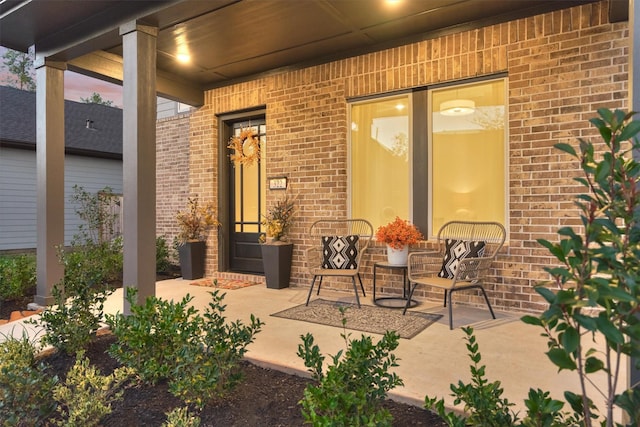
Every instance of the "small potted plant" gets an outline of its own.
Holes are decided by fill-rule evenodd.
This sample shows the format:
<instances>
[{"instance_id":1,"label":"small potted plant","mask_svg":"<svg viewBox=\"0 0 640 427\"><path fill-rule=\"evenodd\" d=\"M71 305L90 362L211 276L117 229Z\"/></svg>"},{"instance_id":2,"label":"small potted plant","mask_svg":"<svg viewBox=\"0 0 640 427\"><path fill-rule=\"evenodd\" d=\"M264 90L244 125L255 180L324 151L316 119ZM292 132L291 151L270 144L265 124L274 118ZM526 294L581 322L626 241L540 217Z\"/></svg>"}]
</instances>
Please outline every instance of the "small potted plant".
<instances>
[{"instance_id":1,"label":"small potted plant","mask_svg":"<svg viewBox=\"0 0 640 427\"><path fill-rule=\"evenodd\" d=\"M196 196L188 199L187 209L183 211L179 211L176 216L179 228L179 232L177 236L178 244L178 250L183 279L191 280L200 278L204 276L204 270L206 250L206 240L209 233L212 228L221 226L216 217L216 211L212 202L200 205Z\"/></svg>"},{"instance_id":2,"label":"small potted plant","mask_svg":"<svg viewBox=\"0 0 640 427\"><path fill-rule=\"evenodd\" d=\"M286 193L283 198L276 201L268 210L262 222L266 232L260 235L261 249L265 276L268 288L281 289L289 286L292 256L293 252L293 244L289 242L287 234L292 224L292 220L295 213L295 199Z\"/></svg>"},{"instance_id":3,"label":"small potted plant","mask_svg":"<svg viewBox=\"0 0 640 427\"><path fill-rule=\"evenodd\" d=\"M387 247L387 255L389 264L394 265L407 265L408 250L409 246L417 243L423 239L423 235L414 224L400 218L396 217L394 221L384 226L380 226L376 233L376 241L386 243Z\"/></svg>"}]
</instances>

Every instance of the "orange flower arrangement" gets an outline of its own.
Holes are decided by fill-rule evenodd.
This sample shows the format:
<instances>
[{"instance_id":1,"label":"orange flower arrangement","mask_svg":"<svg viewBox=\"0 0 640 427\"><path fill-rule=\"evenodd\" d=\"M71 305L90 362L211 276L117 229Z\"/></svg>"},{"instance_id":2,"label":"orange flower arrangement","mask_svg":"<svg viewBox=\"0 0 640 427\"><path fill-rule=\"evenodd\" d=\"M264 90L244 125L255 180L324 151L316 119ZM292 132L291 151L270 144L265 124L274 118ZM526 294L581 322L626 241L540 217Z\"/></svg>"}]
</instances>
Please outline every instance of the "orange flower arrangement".
<instances>
[{"instance_id":1,"label":"orange flower arrangement","mask_svg":"<svg viewBox=\"0 0 640 427\"><path fill-rule=\"evenodd\" d=\"M406 246L415 244L423 238L422 233L418 230L416 226L397 216L394 221L384 226L379 227L376 233L376 241L383 242L395 249L401 249Z\"/></svg>"}]
</instances>

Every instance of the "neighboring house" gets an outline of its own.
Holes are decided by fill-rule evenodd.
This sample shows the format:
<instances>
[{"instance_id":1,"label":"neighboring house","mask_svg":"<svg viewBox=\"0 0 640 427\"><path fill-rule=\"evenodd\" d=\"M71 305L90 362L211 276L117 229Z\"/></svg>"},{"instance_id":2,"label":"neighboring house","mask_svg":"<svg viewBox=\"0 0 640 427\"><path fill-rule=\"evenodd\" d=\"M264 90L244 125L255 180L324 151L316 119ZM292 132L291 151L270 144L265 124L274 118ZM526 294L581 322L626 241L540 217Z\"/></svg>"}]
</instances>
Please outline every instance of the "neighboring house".
<instances>
[{"instance_id":1,"label":"neighboring house","mask_svg":"<svg viewBox=\"0 0 640 427\"><path fill-rule=\"evenodd\" d=\"M0 85L0 251L31 249L36 248L36 93ZM77 230L80 221L75 212L76 206L69 201L75 184L90 192L97 192L108 186L117 194L122 194L122 110L109 106L76 102L66 100L65 108L65 244L69 244Z\"/></svg>"}]
</instances>

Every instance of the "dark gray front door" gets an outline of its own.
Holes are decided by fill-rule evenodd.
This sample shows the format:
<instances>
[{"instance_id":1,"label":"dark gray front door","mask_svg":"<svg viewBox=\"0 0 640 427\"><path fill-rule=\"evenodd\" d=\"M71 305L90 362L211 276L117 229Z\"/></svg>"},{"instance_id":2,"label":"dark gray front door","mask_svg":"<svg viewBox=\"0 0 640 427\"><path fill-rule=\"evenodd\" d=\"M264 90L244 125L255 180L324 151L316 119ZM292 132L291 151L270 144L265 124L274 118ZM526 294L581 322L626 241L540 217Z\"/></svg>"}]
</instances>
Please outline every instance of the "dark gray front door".
<instances>
[{"instance_id":1,"label":"dark gray front door","mask_svg":"<svg viewBox=\"0 0 640 427\"><path fill-rule=\"evenodd\" d=\"M229 186L229 216L230 220L229 241L229 267L230 271L262 274L264 272L260 246L258 241L262 228L261 221L265 203L265 181L264 164L259 162L250 165L244 164L238 164L231 160L231 156L236 152L229 148L230 173ZM235 122L231 124L232 135L239 135L243 129L252 128L258 135L261 147L265 147L266 131L266 126L264 117Z\"/></svg>"}]
</instances>

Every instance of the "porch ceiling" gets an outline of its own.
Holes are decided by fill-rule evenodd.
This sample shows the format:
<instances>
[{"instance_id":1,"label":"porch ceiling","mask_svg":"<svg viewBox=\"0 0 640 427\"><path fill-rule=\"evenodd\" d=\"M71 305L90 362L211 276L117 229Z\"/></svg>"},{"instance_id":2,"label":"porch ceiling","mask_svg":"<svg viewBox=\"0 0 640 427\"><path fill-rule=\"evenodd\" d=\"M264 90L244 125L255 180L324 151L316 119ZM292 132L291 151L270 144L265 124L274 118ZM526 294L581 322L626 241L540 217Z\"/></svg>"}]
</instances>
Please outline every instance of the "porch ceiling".
<instances>
[{"instance_id":1,"label":"porch ceiling","mask_svg":"<svg viewBox=\"0 0 640 427\"><path fill-rule=\"evenodd\" d=\"M202 91L281 68L311 65L492 23L496 23L594 1L593 0L402 0L393 7L381 0L159 0L154 1L104 0L87 1L67 0L0 0L0 45L25 52L33 44L39 54L52 60L67 61L70 70L119 83L122 79L122 48L118 26L133 19L158 27L157 53L158 91L164 96L196 105L202 102ZM611 0L610 16L618 20L628 19L628 0ZM191 63L184 65L177 62L177 55L182 49L191 55Z\"/></svg>"}]
</instances>

